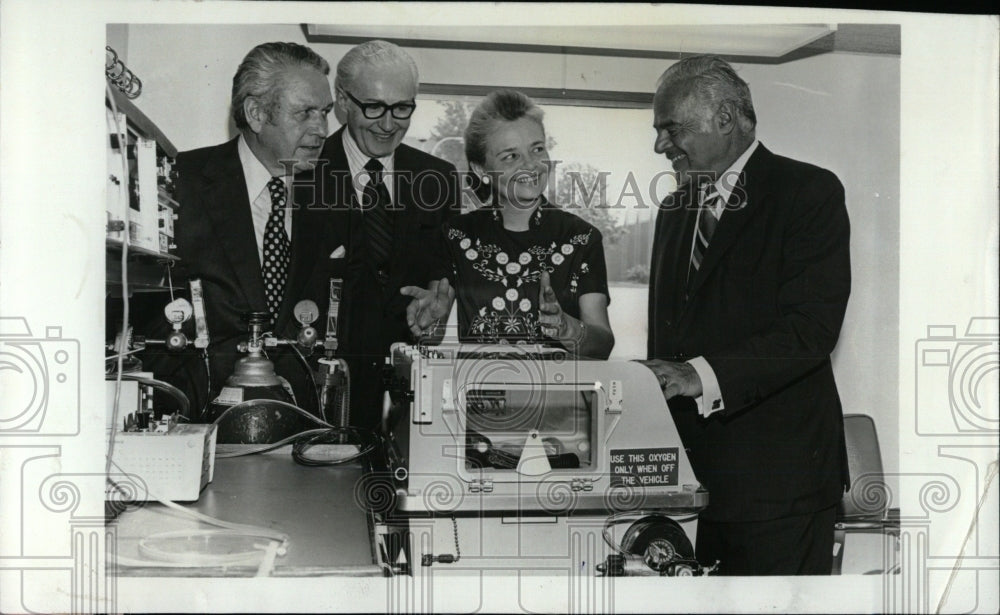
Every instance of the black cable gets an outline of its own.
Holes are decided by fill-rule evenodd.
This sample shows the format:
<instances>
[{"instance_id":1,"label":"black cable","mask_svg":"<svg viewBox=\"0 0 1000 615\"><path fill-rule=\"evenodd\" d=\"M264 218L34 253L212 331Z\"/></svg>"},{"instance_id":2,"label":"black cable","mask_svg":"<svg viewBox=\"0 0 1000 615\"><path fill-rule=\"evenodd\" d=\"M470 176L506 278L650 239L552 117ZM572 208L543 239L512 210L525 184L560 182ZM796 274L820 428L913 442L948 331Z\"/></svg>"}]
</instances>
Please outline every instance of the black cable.
<instances>
[{"instance_id":1,"label":"black cable","mask_svg":"<svg viewBox=\"0 0 1000 615\"><path fill-rule=\"evenodd\" d=\"M317 412L325 421L327 418L324 414L324 410L318 392L318 386L313 371L305 357L294 342L290 342L289 346L300 360L302 365L308 376L312 386L313 397L316 402Z\"/></svg>"},{"instance_id":2,"label":"black cable","mask_svg":"<svg viewBox=\"0 0 1000 615\"><path fill-rule=\"evenodd\" d=\"M126 373L121 375L121 380L129 380L136 381L141 384L161 391L173 397L180 404L179 413L187 419L190 412L190 402L185 394L178 388L166 382L152 378L149 378L135 374Z\"/></svg>"},{"instance_id":3,"label":"black cable","mask_svg":"<svg viewBox=\"0 0 1000 615\"><path fill-rule=\"evenodd\" d=\"M298 439L309 435L313 435L325 431L322 429L313 429L299 432L291 435L276 442L264 444L260 446L249 449L226 451L219 451L224 445L219 445L216 454L216 458L232 458L266 453L271 451L293 443Z\"/></svg>"},{"instance_id":4,"label":"black cable","mask_svg":"<svg viewBox=\"0 0 1000 615\"><path fill-rule=\"evenodd\" d=\"M240 402L226 408L211 424L220 424L223 418L233 411L238 408L262 406L275 406L287 408L324 427L330 428L335 427L294 404L279 400L269 399L253 399Z\"/></svg>"},{"instance_id":5,"label":"black cable","mask_svg":"<svg viewBox=\"0 0 1000 615\"><path fill-rule=\"evenodd\" d=\"M210 359L207 348L203 348L202 351L203 360L206 372L206 397L205 402L201 409L199 416L199 420L203 420L208 409L212 401L212 391Z\"/></svg>"}]
</instances>

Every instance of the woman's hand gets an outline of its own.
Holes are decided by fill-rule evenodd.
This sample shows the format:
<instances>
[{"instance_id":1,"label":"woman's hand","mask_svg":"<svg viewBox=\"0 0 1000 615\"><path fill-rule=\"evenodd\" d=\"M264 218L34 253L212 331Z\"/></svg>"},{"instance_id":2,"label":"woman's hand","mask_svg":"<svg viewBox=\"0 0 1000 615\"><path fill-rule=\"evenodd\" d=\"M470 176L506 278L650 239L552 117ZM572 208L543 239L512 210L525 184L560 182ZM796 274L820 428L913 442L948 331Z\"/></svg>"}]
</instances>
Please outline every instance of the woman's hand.
<instances>
[{"instance_id":1,"label":"woman's hand","mask_svg":"<svg viewBox=\"0 0 1000 615\"><path fill-rule=\"evenodd\" d=\"M607 297L602 293L587 293L579 298L581 318L574 318L563 311L552 288L549 274L543 271L540 278L539 314L538 318L543 334L553 339L559 340L566 349L578 356L607 359L614 345L614 336L611 331L607 313Z\"/></svg>"},{"instance_id":2,"label":"woman's hand","mask_svg":"<svg viewBox=\"0 0 1000 615\"><path fill-rule=\"evenodd\" d=\"M416 286L405 286L400 289L401 294L414 297L407 308L407 323L413 335L420 337L428 334L443 319L448 318L455 296L455 292L446 278L430 282L428 289L424 289Z\"/></svg>"},{"instance_id":3,"label":"woman's hand","mask_svg":"<svg viewBox=\"0 0 1000 615\"><path fill-rule=\"evenodd\" d=\"M543 334L553 339L562 339L567 338L569 325L567 317L561 308L555 293L551 286L551 281L548 272L542 271L540 279L539 312L538 318Z\"/></svg>"}]
</instances>

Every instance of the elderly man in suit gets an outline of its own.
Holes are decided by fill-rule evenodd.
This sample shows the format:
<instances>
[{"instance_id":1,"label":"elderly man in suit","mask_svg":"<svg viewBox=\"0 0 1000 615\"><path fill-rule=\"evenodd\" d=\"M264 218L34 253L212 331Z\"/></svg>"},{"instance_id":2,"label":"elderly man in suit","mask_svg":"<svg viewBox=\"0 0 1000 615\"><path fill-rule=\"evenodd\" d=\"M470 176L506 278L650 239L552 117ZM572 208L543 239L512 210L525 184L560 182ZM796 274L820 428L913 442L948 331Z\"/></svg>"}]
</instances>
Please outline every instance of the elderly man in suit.
<instances>
[{"instance_id":1,"label":"elderly man in suit","mask_svg":"<svg viewBox=\"0 0 1000 615\"><path fill-rule=\"evenodd\" d=\"M430 248L437 245L443 222L458 209L458 173L453 165L402 143L416 107L418 71L414 60L395 44L373 39L349 50L337 65L335 86L336 116L345 125L326 140L321 158L328 166L320 172L323 206L331 208L333 217L350 218L350 224L336 224L349 229L350 239L339 330L341 350L351 369L351 425L373 428L380 421L383 403L382 366L392 343L412 340L405 313L410 298L399 293L403 286L435 287L446 267Z\"/></svg>"},{"instance_id":2,"label":"elderly man in suit","mask_svg":"<svg viewBox=\"0 0 1000 615\"><path fill-rule=\"evenodd\" d=\"M655 150L668 158L679 176L679 188L662 203L656 221L649 294L648 365L657 376L698 478L709 491L710 506L700 514L696 542L698 558L705 564L719 559L722 575L830 574L835 510L848 480L841 408L830 359L838 338L850 291L849 226L843 187L832 172L771 153L755 136L756 118L747 84L721 58L699 55L673 64L660 78L654 99Z\"/></svg>"},{"instance_id":3,"label":"elderly man in suit","mask_svg":"<svg viewBox=\"0 0 1000 615\"><path fill-rule=\"evenodd\" d=\"M176 197L181 206L175 229L180 279L201 278L211 344L209 349L212 396L220 389L242 355L236 345L247 338L246 312L266 312L270 317L269 330L279 337L294 338L299 328L293 315L294 304L308 298L324 307L328 294L317 254L331 251L340 238L325 216L294 195L294 184L307 184L328 133L327 116L334 106L329 80L330 65L309 48L298 44L273 42L259 45L246 54L233 79L231 113L240 135L225 143L182 153L177 156L178 181ZM290 351L268 350L278 375L290 381L298 405L317 411L310 375ZM196 395L204 386L204 369L190 364L178 371L186 372Z\"/></svg>"}]
</instances>

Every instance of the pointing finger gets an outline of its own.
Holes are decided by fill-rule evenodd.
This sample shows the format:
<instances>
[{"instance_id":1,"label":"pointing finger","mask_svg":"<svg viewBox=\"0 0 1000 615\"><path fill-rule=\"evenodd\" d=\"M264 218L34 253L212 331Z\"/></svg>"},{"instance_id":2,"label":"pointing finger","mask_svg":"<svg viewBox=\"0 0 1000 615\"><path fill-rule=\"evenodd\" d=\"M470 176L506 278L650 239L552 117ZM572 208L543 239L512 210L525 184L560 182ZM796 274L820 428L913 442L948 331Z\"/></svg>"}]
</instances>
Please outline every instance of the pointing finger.
<instances>
[{"instance_id":1,"label":"pointing finger","mask_svg":"<svg viewBox=\"0 0 1000 615\"><path fill-rule=\"evenodd\" d=\"M556 301L554 292L551 286L551 281L548 272L542 271L540 278L540 292L539 301L540 305L550 304Z\"/></svg>"},{"instance_id":2,"label":"pointing finger","mask_svg":"<svg viewBox=\"0 0 1000 615\"><path fill-rule=\"evenodd\" d=\"M437 296L447 298L453 293L449 282L447 278L442 279L437 287L436 292Z\"/></svg>"}]
</instances>

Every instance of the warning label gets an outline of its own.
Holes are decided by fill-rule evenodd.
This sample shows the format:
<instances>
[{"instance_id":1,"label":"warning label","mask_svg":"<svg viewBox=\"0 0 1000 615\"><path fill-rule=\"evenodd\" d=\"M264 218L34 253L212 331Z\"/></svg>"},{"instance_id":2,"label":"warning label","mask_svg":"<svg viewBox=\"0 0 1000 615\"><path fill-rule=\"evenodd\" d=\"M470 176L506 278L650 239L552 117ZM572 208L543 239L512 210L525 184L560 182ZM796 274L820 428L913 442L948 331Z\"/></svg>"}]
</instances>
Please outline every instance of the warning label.
<instances>
[{"instance_id":1,"label":"warning label","mask_svg":"<svg viewBox=\"0 0 1000 615\"><path fill-rule=\"evenodd\" d=\"M611 487L627 486L632 487L655 486L676 486L678 482L677 464L678 456L678 448L633 449L612 449L610 453Z\"/></svg>"}]
</instances>

